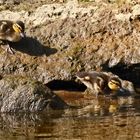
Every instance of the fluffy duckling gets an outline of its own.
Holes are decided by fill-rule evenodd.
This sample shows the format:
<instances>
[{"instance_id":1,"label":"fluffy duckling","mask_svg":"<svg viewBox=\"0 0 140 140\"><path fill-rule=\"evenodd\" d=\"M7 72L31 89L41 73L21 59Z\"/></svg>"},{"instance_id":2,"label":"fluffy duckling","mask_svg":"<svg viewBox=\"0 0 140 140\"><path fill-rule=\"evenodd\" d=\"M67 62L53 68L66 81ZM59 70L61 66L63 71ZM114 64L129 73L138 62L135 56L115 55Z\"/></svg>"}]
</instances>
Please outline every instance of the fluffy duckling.
<instances>
[{"instance_id":1,"label":"fluffy duckling","mask_svg":"<svg viewBox=\"0 0 140 140\"><path fill-rule=\"evenodd\" d=\"M95 93L95 94L97 98L98 94L102 94L109 93L112 91L124 90L122 88L122 86L121 81L116 77L111 77L105 73L101 72L78 72L76 75L76 77L90 89L96 92Z\"/></svg>"},{"instance_id":2,"label":"fluffy duckling","mask_svg":"<svg viewBox=\"0 0 140 140\"><path fill-rule=\"evenodd\" d=\"M6 45L7 49L7 51L8 51L13 54L14 52L11 47L10 48L9 42L17 42L21 40L21 37L22 39L25 35L24 32L25 26L23 22L21 21L17 21L15 22L7 20L0 20L0 39L2 46L3 44Z\"/></svg>"}]
</instances>

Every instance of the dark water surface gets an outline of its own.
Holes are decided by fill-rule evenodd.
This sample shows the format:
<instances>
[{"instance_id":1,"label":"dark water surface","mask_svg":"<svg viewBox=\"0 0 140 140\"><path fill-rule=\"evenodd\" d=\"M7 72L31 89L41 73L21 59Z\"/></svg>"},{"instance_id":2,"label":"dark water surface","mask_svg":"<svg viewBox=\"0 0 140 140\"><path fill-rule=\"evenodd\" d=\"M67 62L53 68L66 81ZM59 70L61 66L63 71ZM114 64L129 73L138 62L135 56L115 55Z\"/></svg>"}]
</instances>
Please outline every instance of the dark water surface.
<instances>
[{"instance_id":1,"label":"dark water surface","mask_svg":"<svg viewBox=\"0 0 140 140\"><path fill-rule=\"evenodd\" d=\"M85 98L81 93L77 93L67 92L66 96L63 95L65 91L61 91L57 93L63 98L71 105L77 105L77 108L68 109L64 110L51 110L42 114L0 114L0 140L24 140L41 139L39 140L51 139L53 140L58 139L62 140L63 139L82 140L80 139L93 140L140 140L140 101L139 97L135 97L135 99L128 97L110 99L101 97L98 102L94 99Z\"/></svg>"}]
</instances>

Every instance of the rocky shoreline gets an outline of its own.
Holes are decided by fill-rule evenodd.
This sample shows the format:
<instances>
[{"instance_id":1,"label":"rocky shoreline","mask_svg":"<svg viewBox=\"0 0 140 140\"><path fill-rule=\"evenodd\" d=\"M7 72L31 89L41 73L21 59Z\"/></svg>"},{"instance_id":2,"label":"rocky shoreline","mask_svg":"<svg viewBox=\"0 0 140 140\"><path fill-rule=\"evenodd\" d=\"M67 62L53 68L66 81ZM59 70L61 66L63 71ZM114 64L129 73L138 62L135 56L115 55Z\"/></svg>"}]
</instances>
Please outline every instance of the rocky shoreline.
<instances>
[{"instance_id":1,"label":"rocky shoreline","mask_svg":"<svg viewBox=\"0 0 140 140\"><path fill-rule=\"evenodd\" d=\"M29 3L26 8L24 2L12 3L10 8L5 8L6 5L0 5L0 19L21 20L25 22L27 37L18 43L11 43L11 45L15 51L15 55L7 54L4 49L0 46L0 73L2 76L9 75L28 77L34 80L40 81L42 84L46 84L52 81L59 80L75 80L75 73L78 71L105 71L114 73L124 80L132 81L135 87L139 87L140 83L140 44L139 46L140 39L139 34L140 18L139 20L140 12L140 3L127 3L120 5L110 3L102 2L79 3L77 0L72 1L47 4L44 1L43 4L37 2L33 3L33 7L29 8Z\"/></svg>"}]
</instances>

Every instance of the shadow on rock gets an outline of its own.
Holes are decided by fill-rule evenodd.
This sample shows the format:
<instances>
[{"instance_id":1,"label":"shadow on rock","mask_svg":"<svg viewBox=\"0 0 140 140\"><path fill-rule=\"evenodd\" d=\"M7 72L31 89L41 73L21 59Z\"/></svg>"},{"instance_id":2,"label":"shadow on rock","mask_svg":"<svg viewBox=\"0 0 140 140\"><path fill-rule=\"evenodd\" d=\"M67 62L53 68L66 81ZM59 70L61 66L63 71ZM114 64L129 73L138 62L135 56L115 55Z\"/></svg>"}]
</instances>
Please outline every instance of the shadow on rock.
<instances>
[{"instance_id":1,"label":"shadow on rock","mask_svg":"<svg viewBox=\"0 0 140 140\"><path fill-rule=\"evenodd\" d=\"M13 43L13 42L11 43L10 41L10 46L16 50L30 55L33 56L40 56L44 55L48 56L57 52L57 49L53 48L50 48L42 45L39 41L34 38L30 37L27 37L23 39L19 42Z\"/></svg>"}]
</instances>

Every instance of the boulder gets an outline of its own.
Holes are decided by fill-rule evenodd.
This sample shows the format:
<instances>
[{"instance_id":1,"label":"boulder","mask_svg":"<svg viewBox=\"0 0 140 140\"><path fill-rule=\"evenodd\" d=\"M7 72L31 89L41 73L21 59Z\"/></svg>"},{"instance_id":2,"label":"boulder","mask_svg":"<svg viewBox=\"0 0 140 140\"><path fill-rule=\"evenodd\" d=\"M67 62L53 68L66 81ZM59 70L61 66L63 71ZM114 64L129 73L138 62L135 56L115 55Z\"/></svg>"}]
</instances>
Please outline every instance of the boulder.
<instances>
[{"instance_id":1,"label":"boulder","mask_svg":"<svg viewBox=\"0 0 140 140\"><path fill-rule=\"evenodd\" d=\"M30 78L19 76L9 76L9 75L2 78L1 77L0 84L0 90L1 88L0 95L0 112L10 112L14 113L21 112L42 112L48 109L63 109L69 106L60 98L56 95L47 87L40 82L33 80Z\"/></svg>"}]
</instances>

